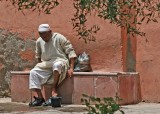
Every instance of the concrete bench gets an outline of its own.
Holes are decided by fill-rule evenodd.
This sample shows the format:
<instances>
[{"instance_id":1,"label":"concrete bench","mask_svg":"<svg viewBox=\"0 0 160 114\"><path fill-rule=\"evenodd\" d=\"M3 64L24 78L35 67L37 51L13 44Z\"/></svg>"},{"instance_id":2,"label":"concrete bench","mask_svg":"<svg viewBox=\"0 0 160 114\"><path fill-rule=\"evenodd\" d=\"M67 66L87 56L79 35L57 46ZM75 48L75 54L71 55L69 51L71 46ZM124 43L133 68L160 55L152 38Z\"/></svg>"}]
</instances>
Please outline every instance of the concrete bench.
<instances>
[{"instance_id":1,"label":"concrete bench","mask_svg":"<svg viewBox=\"0 0 160 114\"><path fill-rule=\"evenodd\" d=\"M80 98L81 99L82 98L82 94L85 94L94 96L102 98L105 97L115 97L116 93L117 93L119 97L123 99L123 100L118 103L121 104L129 104L138 103L141 99L140 93L139 74L135 72L132 73L128 72L74 72L73 77L71 78L66 78L58 88L58 93L60 94L58 95L62 97L62 103L65 104L81 104ZM29 102L31 99L31 93L29 89L28 90L29 83L28 85L29 75L29 71L11 71L11 100L14 102ZM43 94L45 97L45 99L49 99L47 98L50 97L51 90L51 86L49 85L45 85L43 89Z\"/></svg>"}]
</instances>

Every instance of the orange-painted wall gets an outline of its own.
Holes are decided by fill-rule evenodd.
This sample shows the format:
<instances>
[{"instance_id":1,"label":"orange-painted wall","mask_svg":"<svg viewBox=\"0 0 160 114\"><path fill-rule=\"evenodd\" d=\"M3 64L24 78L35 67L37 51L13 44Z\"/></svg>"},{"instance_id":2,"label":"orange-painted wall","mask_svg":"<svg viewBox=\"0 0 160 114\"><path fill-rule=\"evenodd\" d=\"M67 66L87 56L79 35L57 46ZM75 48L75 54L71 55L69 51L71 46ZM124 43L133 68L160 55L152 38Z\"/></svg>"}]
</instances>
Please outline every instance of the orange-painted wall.
<instances>
[{"instance_id":1,"label":"orange-painted wall","mask_svg":"<svg viewBox=\"0 0 160 114\"><path fill-rule=\"evenodd\" d=\"M89 21L88 23L89 25L94 24L100 25L101 29L96 36L96 42L88 42L86 45L85 43L82 39L78 39L78 36L76 36L76 32L72 29L71 19L74 13L72 2L72 0L63 0L63 2L57 7L52 11L50 15L44 14L43 13L39 15L39 13L35 12L28 11L24 11L25 15L24 15L16 9L10 4L5 2L6 1L0 2L0 29L3 30L7 30L12 33L18 35L14 37L15 39L11 38L10 42L11 42L12 45L12 40L16 43L17 48L18 52L16 50L15 53L17 53L12 55L16 57L20 58L18 62L16 58L13 61L13 58L9 58L6 62L4 59L0 60L0 71L2 75L4 78L0 80L6 79L5 78L7 73L11 70L22 70L26 69L31 68L33 67L33 63L31 60L35 61L34 60L34 46L33 48L34 43L38 36L37 29L40 23L46 23L50 24L51 28L52 28L53 32L58 32L62 34L68 38L72 43L74 47L77 54L81 53L85 51L90 54L91 58L91 64L93 71L104 71L109 72L122 71L122 63L121 40L121 30L114 25L109 24L108 22L96 17L97 16L89 17ZM13 50L12 49L8 47L10 47L9 41L4 40L4 38L3 37L3 41L0 46L1 50L3 48L5 52L1 53L1 56L7 57L2 53L8 53ZM11 64L11 62L13 67L20 65L20 68L15 67L17 68L12 69L12 67L8 69L6 65ZM21 64L21 62L24 63L25 61L25 64ZM7 46L7 48L5 43L6 43L7 41ZM23 42L24 43L19 43L19 42ZM15 48L14 45L13 48Z\"/></svg>"},{"instance_id":2,"label":"orange-painted wall","mask_svg":"<svg viewBox=\"0 0 160 114\"><path fill-rule=\"evenodd\" d=\"M160 72L159 74L160 68L160 23L150 23L148 24L142 25L142 30L147 33L145 37L138 37L137 40L137 70L140 74L141 90L143 100L147 102L160 102ZM158 21L160 22L160 20Z\"/></svg>"},{"instance_id":3,"label":"orange-painted wall","mask_svg":"<svg viewBox=\"0 0 160 114\"><path fill-rule=\"evenodd\" d=\"M94 71L122 71L122 62L121 39L121 30L114 25L112 25L105 21L94 16L89 18L90 19L89 24L98 24L101 28L96 37L96 42L89 42L86 45L83 40L78 38L75 32L72 28L71 21L74 11L73 10L72 0L68 1L69 0L64 0L59 6L54 9L50 15L43 14L39 14L35 12L25 11L25 15L17 11L14 7L9 4L5 2L0 2L0 29L7 30L14 34L18 32L18 42L22 40L22 44L25 43L20 48L18 55L23 61L19 62L27 62L32 65L22 65L21 71L27 68L31 68L33 66L32 61L34 61L34 49L33 47L34 43L32 44L27 40L35 41L38 36L37 29L38 25L42 23L49 23L54 32L59 32L66 36L72 43L77 53L77 54L81 53L85 51L90 54L91 58L91 65ZM160 88L160 79L159 77L160 61L159 57L160 53L159 48L160 50L160 44L159 46L160 40L159 38L160 34L160 27L158 23L153 23L142 26L142 30L147 33L145 37L137 37L137 49L136 58L137 56L136 70L140 73L140 77L141 89L142 100L150 102L160 102L160 98L159 94ZM8 78L7 71L5 70L7 66L4 63L3 59L4 53L0 53L0 73L2 74L0 78L1 82L5 82L2 80ZM3 41L1 45L0 46L1 49L7 50L10 45L4 46L2 44L6 42ZM17 67L19 63L15 59L13 64ZM7 61L6 64L12 64ZM10 68L8 70L16 70ZM4 78L1 77L4 76Z\"/></svg>"},{"instance_id":4,"label":"orange-painted wall","mask_svg":"<svg viewBox=\"0 0 160 114\"><path fill-rule=\"evenodd\" d=\"M24 39L33 37L36 38L38 37L37 30L38 25L42 23L49 23L54 32L58 32L61 33L67 37L72 43L77 53L82 53L80 52L87 51L91 56L91 63L94 71L95 70L116 71L121 71L122 68L121 47L120 29L115 26L110 24L103 20L95 17L90 18L90 22L89 23L93 24L97 24L102 28L99 32L96 37L96 42L89 42L86 45L82 39L79 40L75 33L75 32L72 28L71 19L74 13L73 8L72 1L64 0L61 4L52 11L52 14L48 15L46 14L42 14L38 15L38 13L34 12L25 12L24 10L25 15L10 6L11 7L6 7L6 3L1 3L0 6L0 16L1 14L0 23L0 28L10 30L8 31L14 32L18 32L20 36Z\"/></svg>"},{"instance_id":5,"label":"orange-painted wall","mask_svg":"<svg viewBox=\"0 0 160 114\"><path fill-rule=\"evenodd\" d=\"M25 42L29 39L35 41L38 36L37 29L38 25L42 23L49 23L54 32L59 32L66 36L72 43L77 53L77 54L81 53L85 51L90 54L91 58L91 65L94 71L122 71L122 61L121 38L121 30L114 25L112 25L105 21L94 16L89 18L90 19L89 24L98 24L101 28L96 37L96 42L88 42L86 45L83 40L78 38L75 31L72 28L71 19L74 13L73 9L72 0L64 0L59 6L54 9L50 15L43 14L39 14L35 12L25 11L25 15L18 11L12 6L5 2L0 2L0 29L7 30L14 34L14 33L18 33L18 39L20 38L24 42L25 46L27 44L24 49L19 50L18 54L22 60L28 61L31 66L22 66L22 70L33 67L32 61L34 61L34 48ZM136 55L137 59L136 68L140 75L140 79L142 100L150 102L160 102L160 98L159 94L160 88L160 79L159 77L160 61L159 57L160 53L159 48L160 50L160 28L159 23L150 23L142 26L142 31L146 32L146 36L142 37L138 36L137 39L137 51ZM6 67L4 63L0 57L0 73L3 74L4 78L6 77ZM2 48L7 51L7 48L3 46ZM16 60L14 64L17 65L18 63ZM1 57L5 54L0 53ZM0 77L0 81L4 79ZM0 47L1 49L1 44Z\"/></svg>"}]
</instances>

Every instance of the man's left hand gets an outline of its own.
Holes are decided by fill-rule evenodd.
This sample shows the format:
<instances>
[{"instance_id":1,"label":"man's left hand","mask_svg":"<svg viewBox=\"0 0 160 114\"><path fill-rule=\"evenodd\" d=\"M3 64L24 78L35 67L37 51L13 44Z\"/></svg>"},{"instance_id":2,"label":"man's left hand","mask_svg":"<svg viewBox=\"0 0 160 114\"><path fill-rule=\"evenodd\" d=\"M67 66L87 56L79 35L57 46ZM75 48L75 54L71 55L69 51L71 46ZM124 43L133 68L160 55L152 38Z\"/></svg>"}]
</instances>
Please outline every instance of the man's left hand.
<instances>
[{"instance_id":1,"label":"man's left hand","mask_svg":"<svg viewBox=\"0 0 160 114\"><path fill-rule=\"evenodd\" d=\"M69 69L68 72L68 76L71 77L72 77L73 73L73 69Z\"/></svg>"}]
</instances>

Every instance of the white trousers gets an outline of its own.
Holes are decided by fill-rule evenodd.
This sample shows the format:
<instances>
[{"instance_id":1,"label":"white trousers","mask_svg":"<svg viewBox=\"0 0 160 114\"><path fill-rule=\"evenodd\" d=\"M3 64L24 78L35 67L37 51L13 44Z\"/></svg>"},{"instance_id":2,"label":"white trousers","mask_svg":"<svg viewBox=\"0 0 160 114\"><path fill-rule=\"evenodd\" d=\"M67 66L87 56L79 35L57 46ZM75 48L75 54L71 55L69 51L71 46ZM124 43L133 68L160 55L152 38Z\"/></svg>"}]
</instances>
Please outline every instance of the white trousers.
<instances>
[{"instance_id":1,"label":"white trousers","mask_svg":"<svg viewBox=\"0 0 160 114\"><path fill-rule=\"evenodd\" d=\"M51 78L53 74L53 71L58 71L59 73L60 74L61 74L65 66L65 63L61 61L60 61L53 63L52 69L46 69L36 68L38 67L33 68L30 72L29 81L29 89L41 89L41 85L45 84L50 78L53 80L53 78Z\"/></svg>"}]
</instances>

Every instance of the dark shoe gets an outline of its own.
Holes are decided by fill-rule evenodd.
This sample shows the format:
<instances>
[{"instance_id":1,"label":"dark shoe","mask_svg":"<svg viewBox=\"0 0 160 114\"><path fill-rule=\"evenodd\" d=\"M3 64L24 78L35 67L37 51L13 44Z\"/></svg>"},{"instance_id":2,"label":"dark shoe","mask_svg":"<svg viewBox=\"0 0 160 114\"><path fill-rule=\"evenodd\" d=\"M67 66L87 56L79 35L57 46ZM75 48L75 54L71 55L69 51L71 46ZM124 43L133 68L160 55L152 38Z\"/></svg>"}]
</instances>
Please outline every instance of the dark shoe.
<instances>
[{"instance_id":1,"label":"dark shoe","mask_svg":"<svg viewBox=\"0 0 160 114\"><path fill-rule=\"evenodd\" d=\"M50 97L47 101L42 104L44 106L51 106L51 99Z\"/></svg>"},{"instance_id":2,"label":"dark shoe","mask_svg":"<svg viewBox=\"0 0 160 114\"><path fill-rule=\"evenodd\" d=\"M41 106L43 102L44 103L45 102L44 98L39 98L34 96L35 101L34 99L34 101L29 103L29 106L32 107L37 106Z\"/></svg>"}]
</instances>

